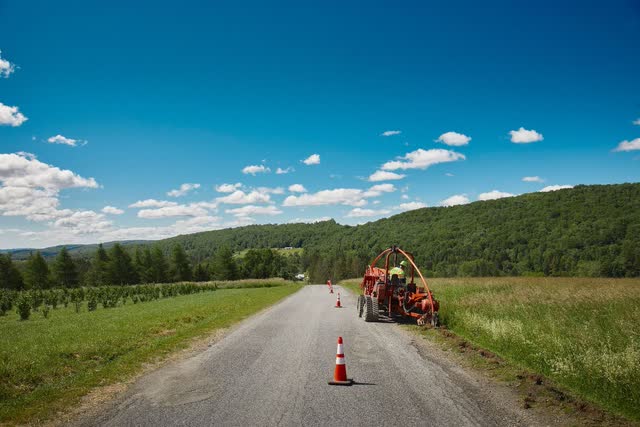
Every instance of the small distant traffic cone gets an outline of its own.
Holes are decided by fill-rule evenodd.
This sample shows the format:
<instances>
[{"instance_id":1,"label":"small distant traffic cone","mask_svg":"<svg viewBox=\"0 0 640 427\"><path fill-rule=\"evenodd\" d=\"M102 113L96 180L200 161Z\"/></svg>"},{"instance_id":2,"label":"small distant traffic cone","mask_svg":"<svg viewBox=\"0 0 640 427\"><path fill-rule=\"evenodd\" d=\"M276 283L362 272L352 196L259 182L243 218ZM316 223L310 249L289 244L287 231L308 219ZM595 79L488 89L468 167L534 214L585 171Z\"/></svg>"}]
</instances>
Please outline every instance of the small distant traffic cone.
<instances>
[{"instance_id":1,"label":"small distant traffic cone","mask_svg":"<svg viewBox=\"0 0 640 427\"><path fill-rule=\"evenodd\" d=\"M336 303L335 308L342 308L340 298L340 293L337 294L337 299Z\"/></svg>"},{"instance_id":2,"label":"small distant traffic cone","mask_svg":"<svg viewBox=\"0 0 640 427\"><path fill-rule=\"evenodd\" d=\"M347 378L345 360L343 348L343 341L342 337L338 337L337 346L336 364L334 373L334 377L333 381L328 382L329 385L341 385L350 386L353 384L353 380Z\"/></svg>"},{"instance_id":3,"label":"small distant traffic cone","mask_svg":"<svg viewBox=\"0 0 640 427\"><path fill-rule=\"evenodd\" d=\"M333 294L334 293L333 290L332 286L330 286L330 294Z\"/></svg>"}]
</instances>

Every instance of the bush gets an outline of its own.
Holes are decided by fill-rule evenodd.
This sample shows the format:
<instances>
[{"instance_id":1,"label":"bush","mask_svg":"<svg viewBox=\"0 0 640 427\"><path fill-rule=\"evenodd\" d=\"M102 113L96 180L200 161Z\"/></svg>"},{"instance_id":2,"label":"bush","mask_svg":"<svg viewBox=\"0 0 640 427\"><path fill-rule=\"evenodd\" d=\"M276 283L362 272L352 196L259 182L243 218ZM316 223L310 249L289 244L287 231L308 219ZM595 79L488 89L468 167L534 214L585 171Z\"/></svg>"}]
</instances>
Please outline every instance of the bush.
<instances>
[{"instance_id":1,"label":"bush","mask_svg":"<svg viewBox=\"0 0 640 427\"><path fill-rule=\"evenodd\" d=\"M21 320L28 320L30 316L31 310L31 301L29 297L25 294L21 293L18 297L16 301L16 306L18 315L19 315Z\"/></svg>"}]
</instances>

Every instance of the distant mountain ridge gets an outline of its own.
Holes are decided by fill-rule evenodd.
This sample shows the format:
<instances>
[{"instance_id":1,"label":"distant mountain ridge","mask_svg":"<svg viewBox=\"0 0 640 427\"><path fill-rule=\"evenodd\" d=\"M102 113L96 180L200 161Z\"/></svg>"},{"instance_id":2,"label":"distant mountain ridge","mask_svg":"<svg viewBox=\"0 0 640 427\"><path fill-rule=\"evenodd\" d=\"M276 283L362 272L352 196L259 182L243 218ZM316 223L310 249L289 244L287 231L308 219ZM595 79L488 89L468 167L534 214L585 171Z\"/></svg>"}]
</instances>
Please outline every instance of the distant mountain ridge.
<instances>
[{"instance_id":1,"label":"distant mountain ridge","mask_svg":"<svg viewBox=\"0 0 640 427\"><path fill-rule=\"evenodd\" d=\"M58 245L41 249L31 248L0 249L0 253L4 254L8 253L11 254L13 260L26 260L32 252L39 251L43 256L46 259L54 258L63 247L66 247L70 254L74 256L79 256L92 253L98 248L98 243L93 244L80 244ZM146 240L131 240L129 241L116 241L103 243L104 248L111 248L116 242L124 246L146 244L150 242Z\"/></svg>"}]
</instances>

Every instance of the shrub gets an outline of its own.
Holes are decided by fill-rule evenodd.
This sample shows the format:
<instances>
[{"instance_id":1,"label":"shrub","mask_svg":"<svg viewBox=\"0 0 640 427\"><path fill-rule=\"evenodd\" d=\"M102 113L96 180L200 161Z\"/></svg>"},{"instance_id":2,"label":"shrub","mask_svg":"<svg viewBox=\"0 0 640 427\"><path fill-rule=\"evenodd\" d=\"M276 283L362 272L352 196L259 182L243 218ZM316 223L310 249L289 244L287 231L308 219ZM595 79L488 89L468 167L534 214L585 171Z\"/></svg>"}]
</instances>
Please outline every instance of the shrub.
<instances>
[{"instance_id":1,"label":"shrub","mask_svg":"<svg viewBox=\"0 0 640 427\"><path fill-rule=\"evenodd\" d=\"M16 301L16 308L21 320L28 320L30 316L32 303L30 298L26 294L22 293L18 297Z\"/></svg>"}]
</instances>

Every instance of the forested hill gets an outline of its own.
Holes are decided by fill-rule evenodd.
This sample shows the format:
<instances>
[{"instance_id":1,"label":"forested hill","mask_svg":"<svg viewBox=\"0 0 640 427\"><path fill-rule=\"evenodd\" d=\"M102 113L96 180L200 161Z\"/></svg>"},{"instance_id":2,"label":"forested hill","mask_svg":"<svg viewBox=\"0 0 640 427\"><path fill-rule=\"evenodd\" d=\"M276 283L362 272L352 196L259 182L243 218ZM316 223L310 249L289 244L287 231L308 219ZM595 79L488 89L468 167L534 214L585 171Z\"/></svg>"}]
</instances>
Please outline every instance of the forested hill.
<instances>
[{"instance_id":1,"label":"forested hill","mask_svg":"<svg viewBox=\"0 0 640 427\"><path fill-rule=\"evenodd\" d=\"M236 251L249 248L305 247L304 264L314 280L360 276L367 261L387 246L396 244L414 253L420 266L424 266L429 275L443 276L466 275L520 275L525 274L601 276L640 276L640 184L585 186L545 193L534 193L491 201L482 201L460 206L426 208L408 212L358 226L343 226L331 221L312 224L259 225L180 236L158 242L165 250L180 242L194 261L206 261L219 247L227 246Z\"/></svg>"},{"instance_id":2,"label":"forested hill","mask_svg":"<svg viewBox=\"0 0 640 427\"><path fill-rule=\"evenodd\" d=\"M314 281L360 276L368 262L383 249L395 244L415 254L419 266L430 276L529 275L640 276L640 184L585 186L545 193L534 193L491 201L482 201L460 206L425 208L407 212L359 226L346 226L330 221L308 224L256 225L180 236L155 242L126 242L122 244L132 258L137 248L147 245L159 247L160 251L169 256L179 243L189 256L192 266L211 271L218 269L214 254L237 254L246 249L295 247L304 249L302 257L289 257L285 267L274 267L278 262L271 260L268 269L257 259L245 260L242 268L248 277L255 273L248 264L256 264L255 268L265 270L258 275L308 272ZM67 248L76 261L80 273L84 278L96 250L96 244ZM51 259L59 253L61 246L40 251ZM16 261L31 251L14 251L12 256Z\"/></svg>"}]
</instances>

